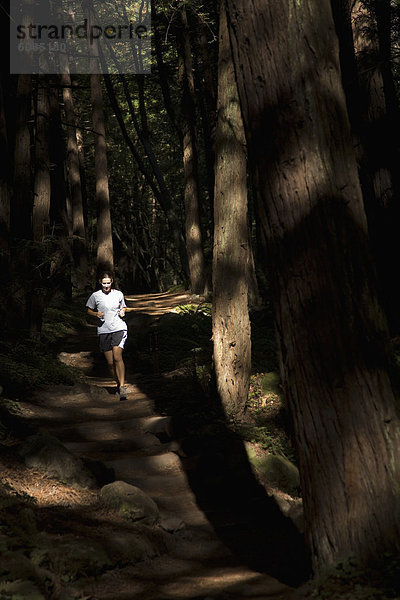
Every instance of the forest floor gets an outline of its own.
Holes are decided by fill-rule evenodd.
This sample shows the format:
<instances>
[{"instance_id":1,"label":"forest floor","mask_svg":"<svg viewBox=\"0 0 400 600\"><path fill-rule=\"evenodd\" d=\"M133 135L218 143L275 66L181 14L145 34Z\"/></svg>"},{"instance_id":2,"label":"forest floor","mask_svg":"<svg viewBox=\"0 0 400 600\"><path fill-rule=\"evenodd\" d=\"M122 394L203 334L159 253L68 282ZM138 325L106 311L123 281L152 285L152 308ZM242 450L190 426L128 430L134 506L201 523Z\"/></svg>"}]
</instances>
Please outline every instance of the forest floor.
<instances>
[{"instance_id":1,"label":"forest floor","mask_svg":"<svg viewBox=\"0 0 400 600\"><path fill-rule=\"evenodd\" d=\"M262 562L262 549L246 535L246 543L252 547L239 550L232 539L236 527L224 522L224 527L231 532L223 542L213 526L212 509L191 484L191 472L196 455L182 449L179 437L179 419L173 424L167 410L168 402L178 402L176 395L178 388L182 401L193 402L197 391L186 388L178 373L148 374L138 373L135 365L127 361L128 396L124 403L115 396L113 382L108 378L102 356L97 351L95 329L89 325L80 333L72 332L68 339L64 339L60 357L63 362L82 370L86 380L74 386L57 385L44 387L28 398L20 399L16 411L19 419L30 429L44 431L57 437L67 449L76 455L100 462L114 471L115 480L121 480L140 488L156 502L161 514L160 537L162 550L151 553L145 560L115 565L102 571L69 573L67 568L59 580L44 585L37 574L32 576L41 591L37 595L29 588L13 592L13 586L3 588L0 597L13 599L74 598L85 600L203 600L290 599L295 591L266 574L256 566ZM99 500L99 489L85 489L72 486L51 477L40 469L27 468L12 448L21 441L11 434L2 445L0 455L1 480L4 488L19 499L27 499L34 516L34 529L54 537L55 542L65 536L79 539L83 536L93 540L124 536L135 529L114 511L105 508ZM134 311L129 316L129 329L133 330L191 300L187 294L155 294L126 299ZM19 522L22 512L18 504L15 510L11 509L8 518ZM211 465L209 477L212 490L213 469ZM24 548L16 548L17 553L24 554Z\"/></svg>"},{"instance_id":2,"label":"forest floor","mask_svg":"<svg viewBox=\"0 0 400 600\"><path fill-rule=\"evenodd\" d=\"M115 385L106 375L106 364L98 350L94 323L72 328L57 343L58 358L81 375L74 385L55 383L38 387L40 368L47 369L41 358L10 363L3 349L7 371L13 373L16 394L0 398L0 600L332 600L398 600L399 561L389 562L386 574L361 571L344 562L318 581L312 580L296 590L268 575L280 569L285 558L274 556L277 546L286 547L280 538L271 544L268 517L271 498L301 526L301 499L262 479L250 464L250 454L262 460L270 453L295 460L282 423L282 404L269 341L263 328L269 318L259 313L253 330L260 338L254 348L255 364L268 373L256 372L252 377L247 418L238 423L227 420L204 393L210 349L210 315L200 299L184 293L127 296L127 304L135 310L127 315L129 334L125 355L129 396L123 403L115 394ZM69 452L98 468L98 483L91 489L70 484L41 467L26 465L17 450L28 436L38 433L55 436ZM101 498L102 486L114 480L137 486L156 502L160 513L159 523L148 526L127 520L118 511L107 508ZM31 375L35 384L31 393L16 384ZM12 416L9 429L5 415ZM22 352L17 347L13 359ZM186 327L178 330L180 320Z\"/></svg>"}]
</instances>

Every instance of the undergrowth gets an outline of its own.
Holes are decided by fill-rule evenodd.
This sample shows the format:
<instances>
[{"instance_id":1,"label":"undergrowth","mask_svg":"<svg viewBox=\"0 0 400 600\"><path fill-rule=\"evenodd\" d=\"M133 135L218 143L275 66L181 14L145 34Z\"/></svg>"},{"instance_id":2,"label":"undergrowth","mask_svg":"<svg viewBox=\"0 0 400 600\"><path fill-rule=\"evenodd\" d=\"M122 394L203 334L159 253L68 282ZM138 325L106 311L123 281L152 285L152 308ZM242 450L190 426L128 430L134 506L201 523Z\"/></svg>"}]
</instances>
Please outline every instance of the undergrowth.
<instances>
[{"instance_id":1,"label":"undergrowth","mask_svg":"<svg viewBox=\"0 0 400 600\"><path fill-rule=\"evenodd\" d=\"M0 383L3 388L4 395L11 398L17 398L32 391L40 385L49 384L72 384L82 379L82 375L79 370L67 366L59 361L53 348L55 343L60 339L82 327L84 323L83 311L78 306L71 305L52 307L45 310L42 333L40 339L27 337L11 341L0 339Z\"/></svg>"},{"instance_id":2,"label":"undergrowth","mask_svg":"<svg viewBox=\"0 0 400 600\"><path fill-rule=\"evenodd\" d=\"M212 343L211 339L212 333L211 304L204 302L199 304L183 304L176 307L172 313L167 313L154 322L134 333L137 338L134 360L136 368L141 372L152 372L154 355L149 348L148 339L151 332L157 332L157 360L161 373L172 373L176 371L177 376L192 380L212 405ZM227 415L231 428L246 441L257 443L263 450L284 456L293 462L296 458L290 439L287 416L283 408L282 391L278 374L274 334L270 310L258 310L251 315L252 329L252 360L254 365L246 411L245 418L237 420L234 415ZM193 406L186 401L183 406L169 406L169 410L174 414L178 413L185 419L192 421ZM201 419L196 410L196 420Z\"/></svg>"},{"instance_id":3,"label":"undergrowth","mask_svg":"<svg viewBox=\"0 0 400 600\"><path fill-rule=\"evenodd\" d=\"M386 554L382 557L381 564L375 568L359 567L353 557L341 560L335 565L327 568L316 578L308 582L295 596L296 600L381 600L398 599L400 592L400 558L391 554Z\"/></svg>"}]
</instances>

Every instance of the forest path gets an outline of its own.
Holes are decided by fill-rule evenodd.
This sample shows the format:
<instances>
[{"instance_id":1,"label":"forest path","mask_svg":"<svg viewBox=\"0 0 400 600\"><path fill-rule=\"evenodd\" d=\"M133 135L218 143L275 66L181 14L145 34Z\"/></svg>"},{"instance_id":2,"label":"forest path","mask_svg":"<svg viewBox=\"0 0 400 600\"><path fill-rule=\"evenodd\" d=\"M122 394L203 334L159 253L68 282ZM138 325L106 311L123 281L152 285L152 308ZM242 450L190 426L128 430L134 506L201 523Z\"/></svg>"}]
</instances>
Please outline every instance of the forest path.
<instances>
[{"instance_id":1,"label":"forest path","mask_svg":"<svg viewBox=\"0 0 400 600\"><path fill-rule=\"evenodd\" d=\"M294 591L271 577L243 565L218 538L205 515L197 504L179 455L179 443L171 437L170 417L157 413L156 404L149 394L143 391L157 388L157 394L162 393L162 378L134 374L132 365L128 365L128 398L122 403L114 393L113 382L105 376L106 371L102 356L98 354L95 328L88 326L85 331L67 340L63 348L62 359L66 363L82 368L91 386L98 386L89 393L85 385L77 386L76 394L62 396L66 386L57 386L41 393L41 409L33 417L45 430L54 435L75 455L102 462L115 471L115 480L122 480L140 488L156 501L161 514L161 522L174 538L172 548L167 554L122 568L107 571L90 584L87 597L96 600L218 600L246 600L288 599ZM188 294L153 294L127 297L127 304L136 310L129 326L139 325L144 315L156 316L172 310L177 304L189 302ZM100 390L97 394L98 387L108 389L109 395Z\"/></svg>"}]
</instances>

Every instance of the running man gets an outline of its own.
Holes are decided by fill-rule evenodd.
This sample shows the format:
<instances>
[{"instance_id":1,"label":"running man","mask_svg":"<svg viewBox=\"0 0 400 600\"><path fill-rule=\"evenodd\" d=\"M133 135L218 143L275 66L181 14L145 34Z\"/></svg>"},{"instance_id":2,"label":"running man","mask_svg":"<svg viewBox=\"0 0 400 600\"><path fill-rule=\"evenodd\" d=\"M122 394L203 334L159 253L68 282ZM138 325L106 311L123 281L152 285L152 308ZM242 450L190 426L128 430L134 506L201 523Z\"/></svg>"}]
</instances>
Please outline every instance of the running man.
<instances>
[{"instance_id":1,"label":"running man","mask_svg":"<svg viewBox=\"0 0 400 600\"><path fill-rule=\"evenodd\" d=\"M122 356L123 350L127 337L127 324L122 319L130 309L126 307L124 296L122 292L112 287L113 279L110 273L104 271L99 278L101 289L91 294L86 304L89 315L96 317L102 321L101 325L97 328L100 350L104 353L111 377L117 381L117 394L121 400L126 400L127 392L125 385L125 367Z\"/></svg>"}]
</instances>

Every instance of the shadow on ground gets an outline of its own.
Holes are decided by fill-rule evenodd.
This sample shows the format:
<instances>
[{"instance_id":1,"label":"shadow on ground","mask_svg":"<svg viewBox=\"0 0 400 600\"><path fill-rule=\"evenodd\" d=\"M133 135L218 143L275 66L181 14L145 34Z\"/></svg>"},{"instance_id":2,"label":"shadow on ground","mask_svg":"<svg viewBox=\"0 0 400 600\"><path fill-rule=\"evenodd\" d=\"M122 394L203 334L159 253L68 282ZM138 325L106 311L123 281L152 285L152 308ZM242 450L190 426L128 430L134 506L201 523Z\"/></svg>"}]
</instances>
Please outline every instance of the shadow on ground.
<instances>
[{"instance_id":1,"label":"shadow on ground","mask_svg":"<svg viewBox=\"0 0 400 600\"><path fill-rule=\"evenodd\" d=\"M205 396L201 387L191 378L179 377L171 381L168 377L135 377L135 384L155 403L156 413L169 415L173 421L169 439L178 440L181 448L178 452L185 473L198 505L208 518L218 536L242 563L254 570L268 574L291 586L297 586L310 576L310 560L303 538L290 519L284 516L274 499L268 495L254 477L242 439L228 427L220 406Z\"/></svg>"},{"instance_id":2,"label":"shadow on ground","mask_svg":"<svg viewBox=\"0 0 400 600\"><path fill-rule=\"evenodd\" d=\"M161 317L157 312L149 319L149 313L144 313L142 305L138 305L138 311L130 320L129 332L131 347L125 354L128 375L127 380L135 384L154 404L156 413L170 416L172 425L168 436L163 432L161 442L177 440L180 448L177 452L198 506L204 513L221 541L231 550L238 561L256 571L268 574L291 586L297 586L308 579L310 572L310 558L302 536L288 517L284 516L274 498L270 497L256 479L251 468L242 439L229 428L219 399L207 397L195 377L177 373L173 376L152 374L154 363L148 348L148 333L152 319ZM94 327L89 329L79 340L80 350L92 353L92 369L85 373L91 377L104 377L106 370L103 356L97 351ZM146 374L136 375L138 363L146 369L139 369ZM73 343L64 347L64 352L73 350ZM148 365L143 358L145 354L148 358Z\"/></svg>"}]
</instances>

